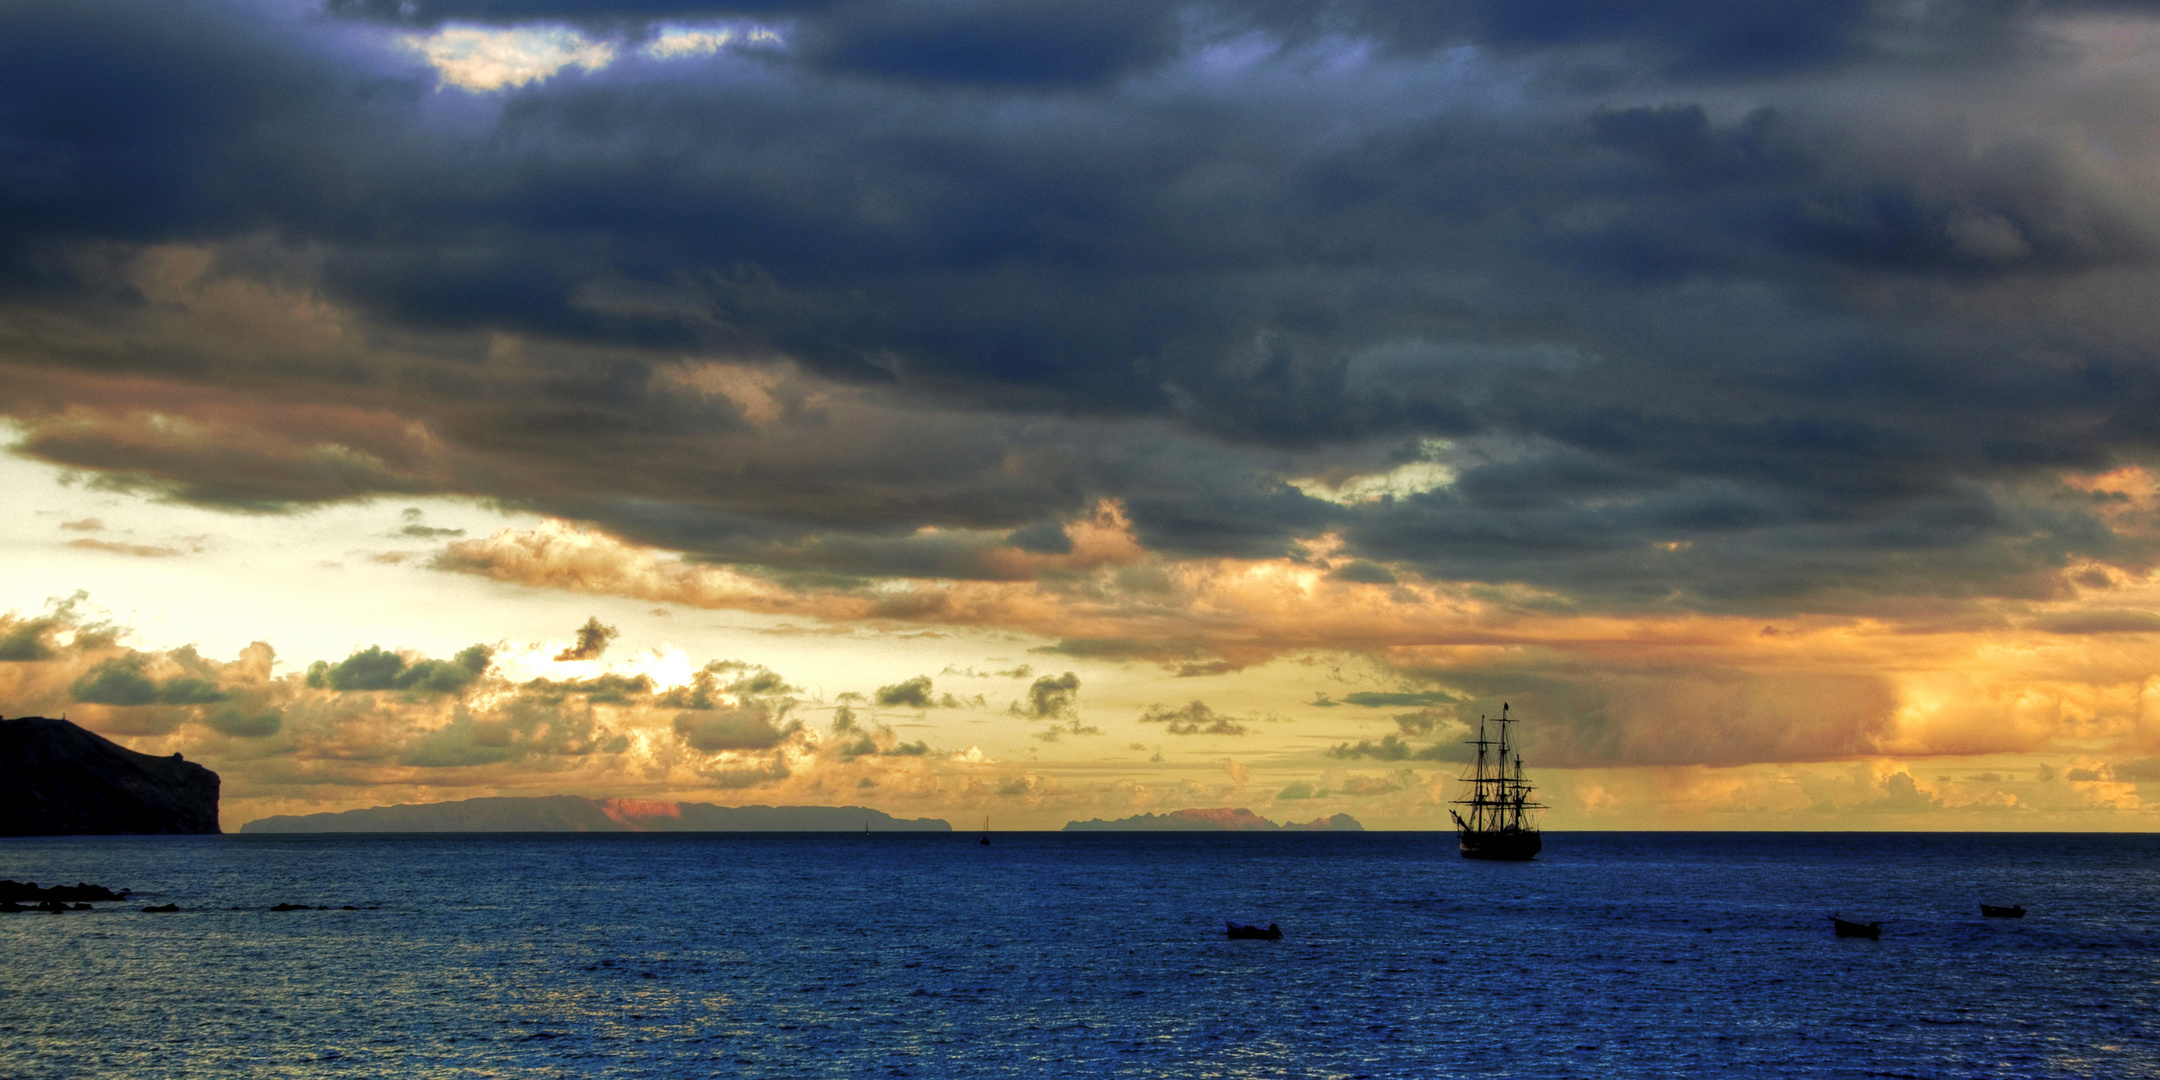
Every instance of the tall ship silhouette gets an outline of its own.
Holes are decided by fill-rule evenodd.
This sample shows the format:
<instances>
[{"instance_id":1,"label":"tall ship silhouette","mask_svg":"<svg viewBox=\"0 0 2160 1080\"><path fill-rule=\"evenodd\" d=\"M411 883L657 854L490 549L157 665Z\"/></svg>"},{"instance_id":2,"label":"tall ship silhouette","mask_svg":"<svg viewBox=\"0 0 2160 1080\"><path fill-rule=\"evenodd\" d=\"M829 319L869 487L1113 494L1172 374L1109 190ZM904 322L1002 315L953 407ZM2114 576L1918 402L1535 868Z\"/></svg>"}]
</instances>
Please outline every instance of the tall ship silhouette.
<instances>
[{"instance_id":1,"label":"tall ship silhouette","mask_svg":"<svg viewBox=\"0 0 2160 1080\"><path fill-rule=\"evenodd\" d=\"M1464 858L1509 861L1529 861L1541 851L1541 835L1528 812L1543 806L1528 800L1533 789L1524 778L1520 754L1511 748L1509 707L1505 702L1498 718L1480 717L1478 737L1469 743L1477 748L1473 769L1461 779L1471 785L1470 796L1455 801L1455 805L1469 808L1466 813L1450 810L1457 827L1460 852ZM1497 728L1497 738L1488 738L1489 728Z\"/></svg>"}]
</instances>

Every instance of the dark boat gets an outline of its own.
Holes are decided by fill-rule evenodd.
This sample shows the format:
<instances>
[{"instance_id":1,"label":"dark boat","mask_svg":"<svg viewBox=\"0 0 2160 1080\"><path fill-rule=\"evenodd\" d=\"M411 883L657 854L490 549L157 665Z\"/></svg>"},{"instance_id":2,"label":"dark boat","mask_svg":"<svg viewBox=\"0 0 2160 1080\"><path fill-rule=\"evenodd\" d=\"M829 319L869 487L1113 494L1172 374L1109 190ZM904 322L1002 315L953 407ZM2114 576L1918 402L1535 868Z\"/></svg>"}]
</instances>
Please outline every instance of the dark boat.
<instances>
[{"instance_id":1,"label":"dark boat","mask_svg":"<svg viewBox=\"0 0 2160 1080\"><path fill-rule=\"evenodd\" d=\"M1834 915L1828 916L1833 924L1836 936L1840 938L1862 938L1870 940L1878 940L1881 933L1881 925L1878 921L1864 924L1844 920Z\"/></svg>"},{"instance_id":2,"label":"dark boat","mask_svg":"<svg viewBox=\"0 0 2160 1080\"><path fill-rule=\"evenodd\" d=\"M1226 936L1231 939L1279 940L1284 936L1278 926L1272 923L1265 927L1243 924L1232 921L1226 923Z\"/></svg>"},{"instance_id":3,"label":"dark boat","mask_svg":"<svg viewBox=\"0 0 2160 1080\"><path fill-rule=\"evenodd\" d=\"M978 842L979 846L989 846L991 842L988 833L988 816L986 815L983 829L983 833Z\"/></svg>"},{"instance_id":4,"label":"dark boat","mask_svg":"<svg viewBox=\"0 0 2160 1080\"><path fill-rule=\"evenodd\" d=\"M2025 914L2025 910L2022 905L2008 906L1996 906L1982 903L1979 908L1984 917L1995 918L2022 918Z\"/></svg>"},{"instance_id":5,"label":"dark boat","mask_svg":"<svg viewBox=\"0 0 2160 1080\"><path fill-rule=\"evenodd\" d=\"M1541 833L1529 820L1528 810L1542 809L1542 805L1527 801L1532 789L1524 779L1520 754L1514 752L1511 773L1508 705L1504 703L1499 718L1480 718L1478 738L1470 743L1478 749L1472 772L1462 779L1473 787L1469 798L1455 800L1455 805L1469 807L1467 819L1462 812L1450 811L1457 825L1460 854L1465 858L1504 861L1529 861L1541 851ZM1488 739L1488 723L1497 728L1497 739Z\"/></svg>"}]
</instances>

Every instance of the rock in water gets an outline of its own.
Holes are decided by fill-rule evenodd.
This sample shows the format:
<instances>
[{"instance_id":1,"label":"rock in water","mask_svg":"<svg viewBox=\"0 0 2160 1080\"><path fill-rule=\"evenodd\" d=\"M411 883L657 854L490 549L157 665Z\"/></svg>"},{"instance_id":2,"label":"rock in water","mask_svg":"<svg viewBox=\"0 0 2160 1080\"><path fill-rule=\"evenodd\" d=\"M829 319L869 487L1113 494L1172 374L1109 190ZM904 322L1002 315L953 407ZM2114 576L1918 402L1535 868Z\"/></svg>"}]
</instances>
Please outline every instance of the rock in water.
<instances>
[{"instance_id":1,"label":"rock in water","mask_svg":"<svg viewBox=\"0 0 2160 1080\"><path fill-rule=\"evenodd\" d=\"M157 757L131 751L65 720L32 717L0 720L0 836L107 834L218 834L219 776L206 768L174 757Z\"/></svg>"}]
</instances>

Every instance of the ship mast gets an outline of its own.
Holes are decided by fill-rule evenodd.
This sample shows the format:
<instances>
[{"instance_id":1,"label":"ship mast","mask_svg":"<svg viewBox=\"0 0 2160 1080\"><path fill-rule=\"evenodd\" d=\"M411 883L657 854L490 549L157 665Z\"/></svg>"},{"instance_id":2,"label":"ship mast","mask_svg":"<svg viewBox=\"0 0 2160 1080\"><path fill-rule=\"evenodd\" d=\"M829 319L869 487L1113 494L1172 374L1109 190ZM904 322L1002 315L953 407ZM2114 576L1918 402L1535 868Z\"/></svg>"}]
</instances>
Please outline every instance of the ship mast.
<instances>
[{"instance_id":1,"label":"ship mast","mask_svg":"<svg viewBox=\"0 0 2160 1080\"><path fill-rule=\"evenodd\" d=\"M1478 749L1471 774L1462 778L1473 786L1470 797L1454 801L1470 809L1467 821L1457 814L1458 820L1469 832L1478 833L1525 829L1525 812L1542 806L1528 801L1532 789L1523 775L1521 757L1511 744L1509 706L1505 702L1498 717L1480 717L1478 737L1469 743ZM1496 728L1497 738L1488 737L1488 724Z\"/></svg>"}]
</instances>

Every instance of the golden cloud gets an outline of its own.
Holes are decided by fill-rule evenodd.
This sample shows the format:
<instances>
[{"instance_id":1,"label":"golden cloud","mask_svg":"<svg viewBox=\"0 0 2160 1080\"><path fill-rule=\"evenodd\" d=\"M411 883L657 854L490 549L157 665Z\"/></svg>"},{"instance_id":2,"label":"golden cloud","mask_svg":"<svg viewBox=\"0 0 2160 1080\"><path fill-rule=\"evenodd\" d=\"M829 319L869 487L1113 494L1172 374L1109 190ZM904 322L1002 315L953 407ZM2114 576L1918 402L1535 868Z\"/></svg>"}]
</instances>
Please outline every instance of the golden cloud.
<instances>
[{"instance_id":1,"label":"golden cloud","mask_svg":"<svg viewBox=\"0 0 2160 1080\"><path fill-rule=\"evenodd\" d=\"M704 564L561 521L452 544L437 563L445 569L528 585L849 623L962 625L1025 633L1059 642L1047 651L1151 660L1190 674L1234 670L1288 655L1372 654L1396 672L1482 697L1505 696L1564 723L1545 733L1547 765L1792 762L2036 752L2099 744L2146 756L2160 748L2160 717L2146 688L2156 676L2142 626L2121 612L2160 613L2160 588L2149 579L2070 591L2047 601L1990 601L1914 607L1904 619L1820 615L1763 620L1732 615L1574 613L1537 595L1419 580L1406 572L1391 582L1358 582L1331 575L1325 538L1302 560L1169 560L1132 545L1115 504L1106 504L1075 537L1075 560L1029 581L886 580L867 587L792 587L733 567Z\"/></svg>"}]
</instances>

